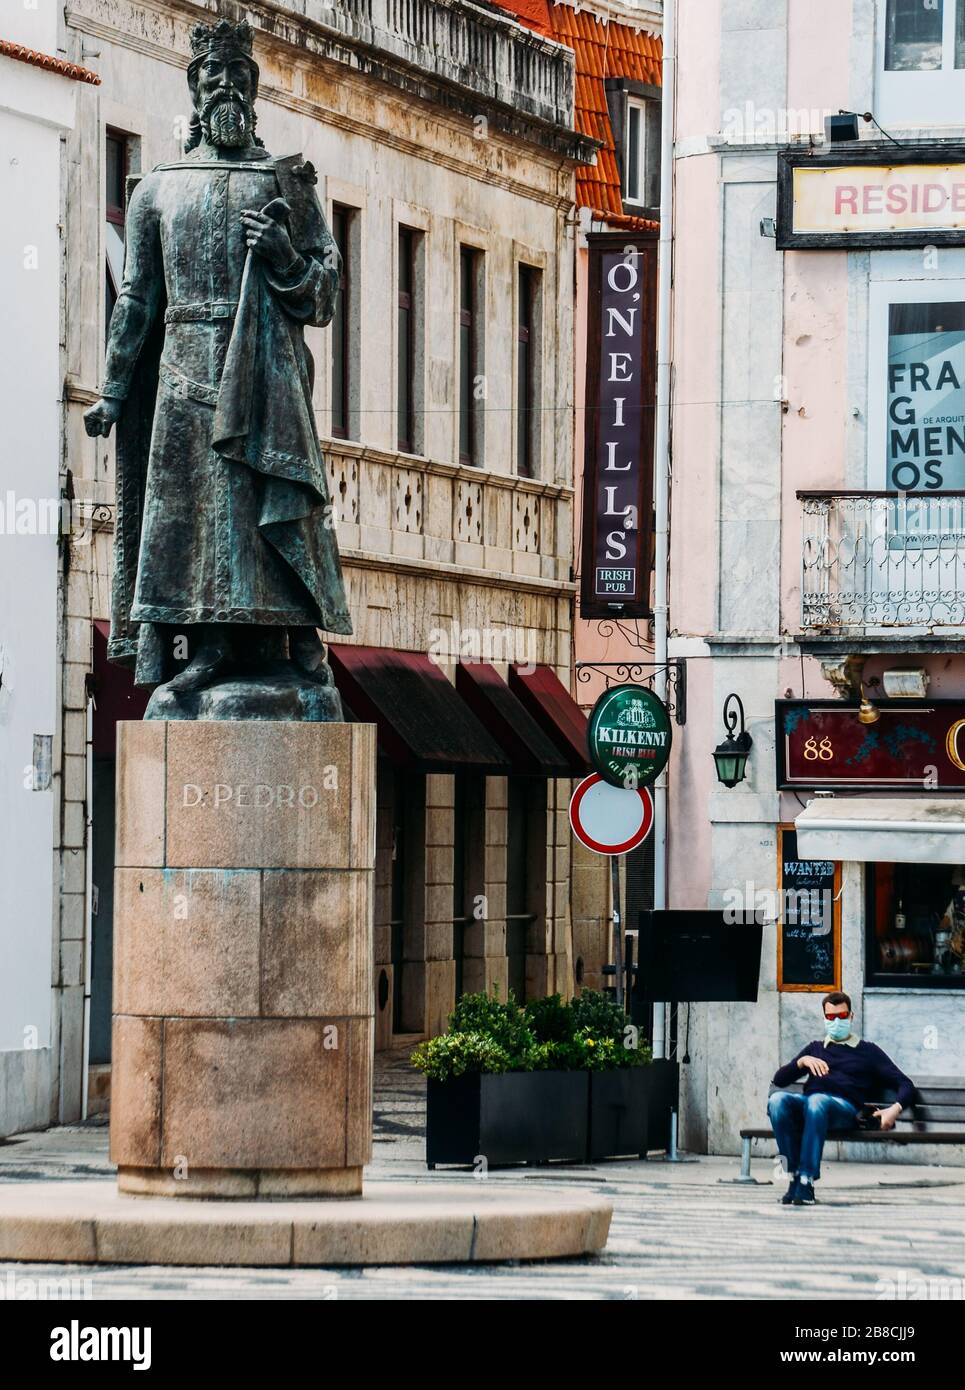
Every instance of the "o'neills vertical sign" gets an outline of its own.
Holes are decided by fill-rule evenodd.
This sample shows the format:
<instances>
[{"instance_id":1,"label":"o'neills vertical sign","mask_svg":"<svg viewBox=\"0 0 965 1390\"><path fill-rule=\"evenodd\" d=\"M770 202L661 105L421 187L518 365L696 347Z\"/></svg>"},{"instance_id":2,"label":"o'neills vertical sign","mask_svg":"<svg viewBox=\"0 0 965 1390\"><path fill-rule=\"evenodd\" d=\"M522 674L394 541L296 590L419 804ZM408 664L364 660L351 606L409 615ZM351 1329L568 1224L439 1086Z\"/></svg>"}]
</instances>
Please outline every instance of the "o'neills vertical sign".
<instances>
[{"instance_id":1,"label":"o'neills vertical sign","mask_svg":"<svg viewBox=\"0 0 965 1390\"><path fill-rule=\"evenodd\" d=\"M652 564L652 496L655 342L656 234L630 236L607 234L589 237L588 335L581 580L581 615L585 618L613 616L650 617L650 575Z\"/></svg>"}]
</instances>

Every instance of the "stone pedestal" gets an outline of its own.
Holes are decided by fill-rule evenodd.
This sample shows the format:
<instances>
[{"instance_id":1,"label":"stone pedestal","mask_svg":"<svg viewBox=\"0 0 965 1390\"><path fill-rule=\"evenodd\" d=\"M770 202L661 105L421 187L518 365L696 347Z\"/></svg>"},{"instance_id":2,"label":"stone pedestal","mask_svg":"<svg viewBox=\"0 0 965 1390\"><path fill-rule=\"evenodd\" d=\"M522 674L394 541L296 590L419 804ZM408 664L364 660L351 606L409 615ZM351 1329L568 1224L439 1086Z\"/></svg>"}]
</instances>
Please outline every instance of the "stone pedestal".
<instances>
[{"instance_id":1,"label":"stone pedestal","mask_svg":"<svg viewBox=\"0 0 965 1390\"><path fill-rule=\"evenodd\" d=\"M375 839L375 727L340 723L178 721L121 722L118 726L111 1150L121 1192L173 1196L264 1198L357 1195L371 1148L373 1033L372 916Z\"/></svg>"}]
</instances>

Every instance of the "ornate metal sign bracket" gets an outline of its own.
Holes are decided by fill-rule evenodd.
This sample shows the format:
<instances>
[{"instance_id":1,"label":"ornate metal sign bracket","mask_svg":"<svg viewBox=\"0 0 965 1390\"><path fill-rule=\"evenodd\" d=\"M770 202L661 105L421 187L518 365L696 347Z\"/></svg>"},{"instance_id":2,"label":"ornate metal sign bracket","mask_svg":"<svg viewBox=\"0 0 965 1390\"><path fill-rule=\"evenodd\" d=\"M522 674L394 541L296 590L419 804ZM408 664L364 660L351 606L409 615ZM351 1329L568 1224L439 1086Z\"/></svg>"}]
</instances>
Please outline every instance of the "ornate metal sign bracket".
<instances>
[{"instance_id":1,"label":"ornate metal sign bracket","mask_svg":"<svg viewBox=\"0 0 965 1390\"><path fill-rule=\"evenodd\" d=\"M594 675L601 676L605 681L604 690L620 684L638 684L652 689L657 675L666 670L667 676L667 708L674 716L675 723L682 727L686 721L686 658L676 658L669 661L665 666L659 663L629 661L613 662L577 662L575 666L577 684L588 684Z\"/></svg>"}]
</instances>

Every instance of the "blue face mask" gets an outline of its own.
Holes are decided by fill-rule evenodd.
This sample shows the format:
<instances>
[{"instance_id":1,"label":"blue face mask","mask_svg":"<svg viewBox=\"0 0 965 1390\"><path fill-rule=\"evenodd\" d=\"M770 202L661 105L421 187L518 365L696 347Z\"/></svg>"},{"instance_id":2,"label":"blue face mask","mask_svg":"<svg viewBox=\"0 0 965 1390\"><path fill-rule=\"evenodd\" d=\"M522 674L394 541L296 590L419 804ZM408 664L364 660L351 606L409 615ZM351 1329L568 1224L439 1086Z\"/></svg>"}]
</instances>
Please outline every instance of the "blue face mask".
<instances>
[{"instance_id":1,"label":"blue face mask","mask_svg":"<svg viewBox=\"0 0 965 1390\"><path fill-rule=\"evenodd\" d=\"M850 1035L852 1030L850 1019L835 1018L826 1020L826 1034L831 1041L842 1042L846 1040Z\"/></svg>"}]
</instances>

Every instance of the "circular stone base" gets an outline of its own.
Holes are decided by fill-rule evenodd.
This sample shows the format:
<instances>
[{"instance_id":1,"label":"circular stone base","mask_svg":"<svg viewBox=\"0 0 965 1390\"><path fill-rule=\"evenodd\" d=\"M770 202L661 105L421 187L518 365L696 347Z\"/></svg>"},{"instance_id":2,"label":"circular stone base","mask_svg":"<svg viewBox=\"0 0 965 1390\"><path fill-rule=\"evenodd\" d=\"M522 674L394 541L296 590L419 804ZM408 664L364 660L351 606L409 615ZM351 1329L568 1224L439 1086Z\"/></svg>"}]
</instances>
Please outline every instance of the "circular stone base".
<instances>
[{"instance_id":1,"label":"circular stone base","mask_svg":"<svg viewBox=\"0 0 965 1390\"><path fill-rule=\"evenodd\" d=\"M188 1199L208 1198L225 1199L295 1199L309 1197L361 1197L363 1169L359 1167L319 1170L252 1170L192 1169L182 1177L175 1177L171 1170L118 1166L117 1184L120 1194Z\"/></svg>"},{"instance_id":2,"label":"circular stone base","mask_svg":"<svg viewBox=\"0 0 965 1390\"><path fill-rule=\"evenodd\" d=\"M367 1196L335 1200L226 1201L122 1195L111 1180L0 1183L0 1260L62 1263L302 1267L473 1262L571 1257L600 1251L606 1242L613 1208L598 1196L530 1190L521 1191L469 1177L460 1182L370 1183Z\"/></svg>"}]
</instances>

